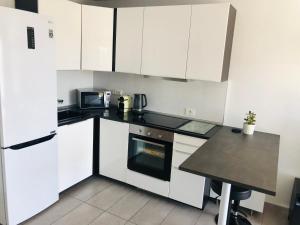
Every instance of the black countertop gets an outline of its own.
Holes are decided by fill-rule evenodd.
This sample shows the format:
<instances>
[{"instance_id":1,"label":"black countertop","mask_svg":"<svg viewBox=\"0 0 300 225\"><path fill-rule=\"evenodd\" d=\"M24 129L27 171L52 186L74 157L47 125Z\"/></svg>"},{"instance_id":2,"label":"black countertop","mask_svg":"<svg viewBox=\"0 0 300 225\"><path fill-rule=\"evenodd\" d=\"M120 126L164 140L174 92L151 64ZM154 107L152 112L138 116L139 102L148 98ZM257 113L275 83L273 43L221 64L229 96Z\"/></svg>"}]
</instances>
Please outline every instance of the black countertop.
<instances>
[{"instance_id":1,"label":"black countertop","mask_svg":"<svg viewBox=\"0 0 300 225\"><path fill-rule=\"evenodd\" d=\"M221 127L218 132L183 163L179 168L184 171L218 180L254 190L271 195L276 195L276 188L279 150L280 136L261 132L255 132L253 136L233 133L231 127Z\"/></svg>"},{"instance_id":2,"label":"black countertop","mask_svg":"<svg viewBox=\"0 0 300 225\"><path fill-rule=\"evenodd\" d=\"M155 114L159 119L163 121L161 124L157 124L151 123L151 119L147 119L147 115L145 120L141 119L140 116L132 112L124 113L120 113L116 107L111 107L108 109L82 110L75 106L70 107L62 107L58 109L59 113L61 111L70 110L79 114L75 117L66 118L58 121L58 126L61 126L79 122L87 119L94 118L101 118L110 120L115 121L122 122L144 126L166 130L181 134L195 137L200 138L209 139L222 127L218 125L214 128L204 135L202 135L185 131L178 130L178 128L187 123L191 121L190 119L178 118L178 117L161 114L156 112L146 111L145 116L148 113Z\"/></svg>"}]
</instances>

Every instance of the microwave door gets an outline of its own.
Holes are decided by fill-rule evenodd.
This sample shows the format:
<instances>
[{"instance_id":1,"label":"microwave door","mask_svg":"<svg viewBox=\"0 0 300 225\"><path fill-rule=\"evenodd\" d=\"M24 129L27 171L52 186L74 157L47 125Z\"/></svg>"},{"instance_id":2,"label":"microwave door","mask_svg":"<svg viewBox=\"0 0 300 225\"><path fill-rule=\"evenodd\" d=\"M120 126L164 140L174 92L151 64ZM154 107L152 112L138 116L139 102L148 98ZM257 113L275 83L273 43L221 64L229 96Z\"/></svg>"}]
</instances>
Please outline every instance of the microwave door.
<instances>
[{"instance_id":1,"label":"microwave door","mask_svg":"<svg viewBox=\"0 0 300 225\"><path fill-rule=\"evenodd\" d=\"M82 100L83 98L82 104L82 108L100 108L104 107L104 95L100 93L83 93Z\"/></svg>"}]
</instances>

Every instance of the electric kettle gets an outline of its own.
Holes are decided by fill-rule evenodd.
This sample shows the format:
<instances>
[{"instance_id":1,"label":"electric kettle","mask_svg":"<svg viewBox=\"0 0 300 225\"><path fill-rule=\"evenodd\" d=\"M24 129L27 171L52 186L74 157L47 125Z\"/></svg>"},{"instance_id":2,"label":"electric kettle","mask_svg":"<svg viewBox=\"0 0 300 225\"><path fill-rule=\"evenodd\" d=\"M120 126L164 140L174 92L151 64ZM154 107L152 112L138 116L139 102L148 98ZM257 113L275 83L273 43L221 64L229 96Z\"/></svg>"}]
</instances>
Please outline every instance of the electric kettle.
<instances>
[{"instance_id":1,"label":"electric kettle","mask_svg":"<svg viewBox=\"0 0 300 225\"><path fill-rule=\"evenodd\" d=\"M143 110L147 105L147 98L145 94L134 94L134 98L133 111L140 112L144 111Z\"/></svg>"}]
</instances>

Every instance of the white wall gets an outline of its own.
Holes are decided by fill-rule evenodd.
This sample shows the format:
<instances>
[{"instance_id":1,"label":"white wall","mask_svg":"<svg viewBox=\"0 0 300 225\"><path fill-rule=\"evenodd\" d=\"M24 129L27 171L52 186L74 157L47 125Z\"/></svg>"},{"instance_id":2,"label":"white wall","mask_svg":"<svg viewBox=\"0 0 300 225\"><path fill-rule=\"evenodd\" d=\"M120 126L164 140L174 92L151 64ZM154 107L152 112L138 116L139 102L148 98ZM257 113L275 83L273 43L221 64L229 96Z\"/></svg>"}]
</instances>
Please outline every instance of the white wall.
<instances>
[{"instance_id":1,"label":"white wall","mask_svg":"<svg viewBox=\"0 0 300 225\"><path fill-rule=\"evenodd\" d=\"M249 1L233 0L231 2L237 10L237 19L232 56L230 75L230 86L228 96L228 102L225 117L225 124L236 126L240 126L245 112L250 109L254 110L258 114L257 123L257 129L263 131L281 134L278 185L277 189L278 195L274 198L268 198L268 201L284 206L288 206L290 198L293 179L296 175L300 178L300 87L300 0L253 0Z\"/></svg>"},{"instance_id":2,"label":"white wall","mask_svg":"<svg viewBox=\"0 0 300 225\"><path fill-rule=\"evenodd\" d=\"M160 112L177 115L184 116L184 108L193 108L197 110L196 118L205 120L214 121L219 123L223 123L225 102L226 102L227 82L223 83L205 82L195 81L183 82L164 80L157 78L144 78L143 76L117 73L112 73L94 72L94 87L103 87L116 90L122 90L129 94L140 93L144 93L147 95L148 103L147 109Z\"/></svg>"},{"instance_id":3,"label":"white wall","mask_svg":"<svg viewBox=\"0 0 300 225\"><path fill-rule=\"evenodd\" d=\"M65 106L69 105L76 104L76 97L75 90L79 88L92 88L93 86L93 72L87 71L58 71L57 74L57 82L58 98L64 100L64 104L59 104L59 106Z\"/></svg>"}]
</instances>

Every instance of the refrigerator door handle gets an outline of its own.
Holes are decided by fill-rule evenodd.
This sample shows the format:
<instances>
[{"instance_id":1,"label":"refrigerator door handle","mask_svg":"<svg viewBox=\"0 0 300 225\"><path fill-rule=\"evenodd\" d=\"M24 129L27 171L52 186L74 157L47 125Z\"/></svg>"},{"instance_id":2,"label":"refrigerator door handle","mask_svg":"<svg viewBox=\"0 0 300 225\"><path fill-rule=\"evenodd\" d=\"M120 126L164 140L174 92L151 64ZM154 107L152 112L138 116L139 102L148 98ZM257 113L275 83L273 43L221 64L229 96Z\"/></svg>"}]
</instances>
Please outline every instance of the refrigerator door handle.
<instances>
[{"instance_id":1,"label":"refrigerator door handle","mask_svg":"<svg viewBox=\"0 0 300 225\"><path fill-rule=\"evenodd\" d=\"M2 149L20 150L24 148L25 148L35 145L40 144L44 142L46 142L52 139L56 136L56 132L55 134L52 134L38 139L23 143L8 147Z\"/></svg>"}]
</instances>

